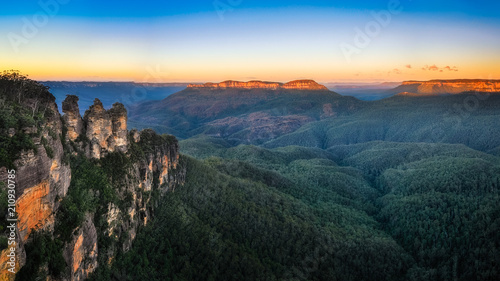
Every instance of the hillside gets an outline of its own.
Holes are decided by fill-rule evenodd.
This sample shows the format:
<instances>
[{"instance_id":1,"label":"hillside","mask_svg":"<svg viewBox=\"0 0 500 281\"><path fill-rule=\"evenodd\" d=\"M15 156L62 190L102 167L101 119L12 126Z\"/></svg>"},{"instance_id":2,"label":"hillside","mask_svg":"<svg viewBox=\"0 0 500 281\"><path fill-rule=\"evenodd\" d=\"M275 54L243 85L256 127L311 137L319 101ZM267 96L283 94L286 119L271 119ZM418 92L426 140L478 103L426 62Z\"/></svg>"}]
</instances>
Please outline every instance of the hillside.
<instances>
[{"instance_id":1,"label":"hillside","mask_svg":"<svg viewBox=\"0 0 500 281\"><path fill-rule=\"evenodd\" d=\"M403 280L496 280L500 273L497 269L500 264L499 253L500 208L497 203L500 189L500 158L458 144L408 143L379 141L333 146L327 150L294 146L283 147L272 149L243 145L228 148L218 140L204 137L180 141L182 151L217 166L218 170L233 175L274 185L279 191L287 194L309 206L320 217L319 221L333 219L332 225L351 227L336 220L341 217L348 220L361 217L355 215L354 210L361 211L377 221L385 232L389 234L411 257L403 275L395 279ZM340 211L345 217L340 214L337 204L351 210ZM366 275L358 279L370 280ZM386 276L380 278L387 280L392 277ZM217 160L212 156L220 157L224 160ZM319 277L314 280L329 280ZM350 277L342 277L343 281Z\"/></svg>"},{"instance_id":2,"label":"hillside","mask_svg":"<svg viewBox=\"0 0 500 281\"><path fill-rule=\"evenodd\" d=\"M284 84L258 81L244 82L229 81L218 84L193 85L158 102L146 102L131 108L130 113L131 126L144 127L152 127L161 132L172 133L180 137L185 138L201 133L227 138L239 143L260 143L294 131L305 124L333 116L340 116L349 114L363 105L360 101L350 97L341 96L312 81L294 81Z\"/></svg>"},{"instance_id":3,"label":"hillside","mask_svg":"<svg viewBox=\"0 0 500 281\"><path fill-rule=\"evenodd\" d=\"M475 94L465 95L417 97L409 96L397 96L382 100L369 103L363 108L352 114L310 123L303 126L294 132L269 141L264 144L265 147L278 147L292 145L315 147L326 149L335 145L355 144L378 140L396 142L411 142L463 144L478 150L487 152L500 146L500 127L496 126L500 109L500 95L484 96L477 97ZM475 104L473 108L467 101Z\"/></svg>"}]
</instances>

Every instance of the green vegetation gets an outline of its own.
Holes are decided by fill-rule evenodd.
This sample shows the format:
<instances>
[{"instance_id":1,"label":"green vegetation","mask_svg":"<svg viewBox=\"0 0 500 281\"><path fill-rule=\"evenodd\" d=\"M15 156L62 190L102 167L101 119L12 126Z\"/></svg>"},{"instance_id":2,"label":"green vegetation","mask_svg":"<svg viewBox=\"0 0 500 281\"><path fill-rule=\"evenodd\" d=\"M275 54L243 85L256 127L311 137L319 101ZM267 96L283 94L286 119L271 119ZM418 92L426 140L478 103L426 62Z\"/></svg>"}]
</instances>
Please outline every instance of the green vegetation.
<instances>
[{"instance_id":1,"label":"green vegetation","mask_svg":"<svg viewBox=\"0 0 500 281\"><path fill-rule=\"evenodd\" d=\"M16 275L15 280L36 280L46 278L49 274L57 278L62 275L64 270L66 267L66 263L62 255L63 244L61 240L55 239L52 238L50 233L44 232L33 232L30 236L30 242L25 245L26 255L27 256L26 263Z\"/></svg>"},{"instance_id":2,"label":"green vegetation","mask_svg":"<svg viewBox=\"0 0 500 281\"><path fill-rule=\"evenodd\" d=\"M184 152L202 158L217 170L235 177L263 183L304 203L309 209L308 213L317 216L317 222L323 226L329 223L346 230L353 226L370 225L368 218L376 221L374 225L378 225L398 243L411 258L402 280L498 280L500 260L500 208L498 204L500 181L500 158L468 147L462 144L393 142L377 141L332 146L327 150L292 146L273 149L251 146L223 147L220 140L198 137L179 142Z\"/></svg>"},{"instance_id":3,"label":"green vegetation","mask_svg":"<svg viewBox=\"0 0 500 281\"><path fill-rule=\"evenodd\" d=\"M331 147L340 145L359 144L374 141L382 141L416 143L436 143L463 144L471 148L485 152L492 150L500 146L500 127L495 125L498 119L498 111L500 107L500 95L493 95L487 100L480 102L477 109L468 111L462 107L468 95L457 95L455 96L443 96L420 98L396 97L373 102L352 114L340 116L306 124L296 131L268 142L264 146L270 148L297 145L327 149Z\"/></svg>"},{"instance_id":4,"label":"green vegetation","mask_svg":"<svg viewBox=\"0 0 500 281\"><path fill-rule=\"evenodd\" d=\"M83 223L84 218L87 213L95 213L100 209L107 208L108 204L112 202L116 204L118 200L116 192L110 183L108 175L101 167L84 157L80 156L71 158L72 180L67 194L63 199L59 208L56 220L55 234L63 241L70 242L72 232Z\"/></svg>"},{"instance_id":5,"label":"green vegetation","mask_svg":"<svg viewBox=\"0 0 500 281\"><path fill-rule=\"evenodd\" d=\"M338 206L329 217L317 217L312 209L302 202L262 182L272 183L273 174L244 164L236 169L249 176L245 179L224 174L218 170L221 163L212 158L205 163L189 158L187 162L188 176L186 184L172 193L165 196L153 222L137 237L131 251L118 257L113 266L113 276L120 280L282 280L316 280L400 280L409 266L411 259L391 238L378 229L377 223L363 212ZM354 214L355 219L344 213ZM255 180L248 179L253 173ZM384 263L372 262L383 259Z\"/></svg>"},{"instance_id":6,"label":"green vegetation","mask_svg":"<svg viewBox=\"0 0 500 281\"><path fill-rule=\"evenodd\" d=\"M30 79L16 71L4 71L0 76L0 167L14 168L14 162L23 150L36 150L36 147L32 140L32 136L39 135L46 117L52 116L51 108L47 105L56 99L48 92L48 88L35 81ZM50 147L45 144L43 145L50 150L46 154L51 155Z\"/></svg>"}]
</instances>

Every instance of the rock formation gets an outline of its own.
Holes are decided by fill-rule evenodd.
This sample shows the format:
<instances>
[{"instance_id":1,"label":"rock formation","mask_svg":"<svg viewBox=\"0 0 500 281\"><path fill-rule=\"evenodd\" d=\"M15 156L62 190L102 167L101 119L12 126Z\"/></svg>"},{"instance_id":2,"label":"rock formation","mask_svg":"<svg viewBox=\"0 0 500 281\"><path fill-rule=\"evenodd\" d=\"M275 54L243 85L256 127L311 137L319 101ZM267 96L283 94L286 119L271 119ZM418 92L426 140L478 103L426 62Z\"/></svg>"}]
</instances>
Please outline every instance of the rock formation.
<instances>
[{"instance_id":1,"label":"rock formation","mask_svg":"<svg viewBox=\"0 0 500 281\"><path fill-rule=\"evenodd\" d=\"M482 80L463 79L459 80L441 80L419 81L406 81L396 88L390 91L396 93L407 93L404 95L409 96L411 93L416 94L430 95L453 94L458 94L466 92L496 93L500 93L500 80Z\"/></svg>"},{"instance_id":2,"label":"rock formation","mask_svg":"<svg viewBox=\"0 0 500 281\"><path fill-rule=\"evenodd\" d=\"M100 100L96 98L93 105L84 113L84 121L86 136L90 141L90 144L88 152L89 157L95 158L99 159L107 153L116 151L127 152L128 141L127 134L127 112L124 106L119 103L115 103L111 109L105 110Z\"/></svg>"},{"instance_id":3,"label":"rock formation","mask_svg":"<svg viewBox=\"0 0 500 281\"><path fill-rule=\"evenodd\" d=\"M300 90L329 90L324 86L319 84L312 80L297 80L286 83L271 82L255 81L244 82L236 81L229 81L231 80L218 83L192 84L188 85L188 88L201 88L220 89L231 88L254 89L271 89L275 90L277 89Z\"/></svg>"},{"instance_id":4,"label":"rock formation","mask_svg":"<svg viewBox=\"0 0 500 281\"><path fill-rule=\"evenodd\" d=\"M62 110L64 114L63 117L67 127L67 138L72 141L74 141L82 134L83 126L83 121L80 114L79 109L78 103L79 97L72 95L67 95L66 99L62 103Z\"/></svg>"}]
</instances>

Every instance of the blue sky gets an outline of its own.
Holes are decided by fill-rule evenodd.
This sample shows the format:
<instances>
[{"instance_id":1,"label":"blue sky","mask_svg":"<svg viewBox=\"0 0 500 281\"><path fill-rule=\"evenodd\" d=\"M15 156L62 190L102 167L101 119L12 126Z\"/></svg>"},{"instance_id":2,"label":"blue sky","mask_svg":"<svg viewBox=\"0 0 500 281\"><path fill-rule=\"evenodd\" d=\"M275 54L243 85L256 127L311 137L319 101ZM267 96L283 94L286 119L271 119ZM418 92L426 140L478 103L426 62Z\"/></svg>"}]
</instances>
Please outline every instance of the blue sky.
<instances>
[{"instance_id":1,"label":"blue sky","mask_svg":"<svg viewBox=\"0 0 500 281\"><path fill-rule=\"evenodd\" d=\"M387 25L378 26L366 45L356 45L359 29L363 34L375 22L374 13L387 13L390 1L261 1L239 0L193 1L110 1L56 0L24 1L3 2L0 14L0 65L4 69L18 69L36 79L49 80L177 81L214 82L228 79L243 80L257 79L283 81L304 78L309 78L324 82L347 81L398 81L412 79L500 78L500 12L500 3L491 1L400 1L401 13L391 14ZM26 37L27 24L37 24L36 31ZM54 6L42 3L57 3L57 10L51 10Z\"/></svg>"},{"instance_id":2,"label":"blue sky","mask_svg":"<svg viewBox=\"0 0 500 281\"><path fill-rule=\"evenodd\" d=\"M110 0L106 1L90 0L59 0L63 3L67 2L59 15L81 17L153 17L196 13L201 12L214 12L214 1L207 0L198 1L126 1ZM453 1L448 0L442 1L417 0L409 1L400 0L407 6L407 12L428 13L462 13L470 16L499 18L500 3L496 1L486 1L482 0L476 1L457 0ZM290 0L286 1L280 0L276 1L248 0L221 0L220 3L225 3L231 6L249 9L265 9L281 7L302 7L306 6L324 8L334 7L345 9L378 9L386 5L389 1L334 1L302 1ZM31 14L39 10L38 1L25 0L3 2L0 15L22 15Z\"/></svg>"}]
</instances>

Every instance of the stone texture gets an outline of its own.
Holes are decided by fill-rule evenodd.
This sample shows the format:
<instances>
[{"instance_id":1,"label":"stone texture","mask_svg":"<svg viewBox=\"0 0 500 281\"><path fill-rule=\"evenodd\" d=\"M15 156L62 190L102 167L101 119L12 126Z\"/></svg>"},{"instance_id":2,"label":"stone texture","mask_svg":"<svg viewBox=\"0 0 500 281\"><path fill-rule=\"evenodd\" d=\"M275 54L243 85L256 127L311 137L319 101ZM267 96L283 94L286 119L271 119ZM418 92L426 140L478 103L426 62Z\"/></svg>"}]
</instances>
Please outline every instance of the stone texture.
<instances>
[{"instance_id":1,"label":"stone texture","mask_svg":"<svg viewBox=\"0 0 500 281\"><path fill-rule=\"evenodd\" d=\"M97 232L90 214L87 214L82 226L76 230L76 235L73 235L72 242L66 245L63 251L63 255L66 262L70 268L70 280L74 281L85 280L90 273L94 272L98 265L97 260L98 255Z\"/></svg>"},{"instance_id":2,"label":"stone texture","mask_svg":"<svg viewBox=\"0 0 500 281\"><path fill-rule=\"evenodd\" d=\"M139 187L148 191L152 189L154 175L158 173L158 183L163 192L170 190L174 190L176 186L181 185L184 181L184 176L185 172L179 171L175 173L171 173L171 171L177 169L179 162L179 146L177 140L173 140L172 143L165 142L158 145L151 145L151 151L146 152L145 159L139 163L138 167L140 182ZM144 143L153 138L160 138L153 130L145 130L141 132L141 139Z\"/></svg>"},{"instance_id":3,"label":"stone texture","mask_svg":"<svg viewBox=\"0 0 500 281\"><path fill-rule=\"evenodd\" d=\"M21 268L25 263L25 255L24 244L28 241L30 233L34 230L43 230L52 231L54 226L54 215L59 206L59 202L58 198L64 197L68 190L71 178L71 171L68 163L63 162L64 153L62 144L59 137L53 138L54 135L59 135L62 131L62 122L58 111L57 106L54 102L49 102L39 105L45 107L46 113L45 118L45 122L41 127L41 137L32 136L33 141L37 148L37 152L30 150L21 152L19 159L14 162L16 169L16 194L17 198L16 209L18 216L17 252L19 265ZM45 139L48 147L52 150L51 158L41 143L41 138ZM30 134L36 133L37 128L29 127L21 130ZM5 180L7 171L3 166L0 170L0 178ZM24 100L23 102L28 104L34 102L30 100ZM0 272L0 279L5 278Z\"/></svg>"},{"instance_id":4,"label":"stone texture","mask_svg":"<svg viewBox=\"0 0 500 281\"><path fill-rule=\"evenodd\" d=\"M62 110L64 114L63 118L67 127L67 138L72 141L74 141L82 134L83 126L83 121L80 114L78 103L79 97L72 95L67 95L66 99L62 103Z\"/></svg>"},{"instance_id":5,"label":"stone texture","mask_svg":"<svg viewBox=\"0 0 500 281\"><path fill-rule=\"evenodd\" d=\"M100 100L96 98L93 105L84 113L84 122L86 131L86 135L90 142L88 154L89 157L99 159L104 156L109 152L119 151L126 153L128 148L127 112L123 105L119 103L115 103L112 108L107 111L104 109Z\"/></svg>"}]
</instances>

